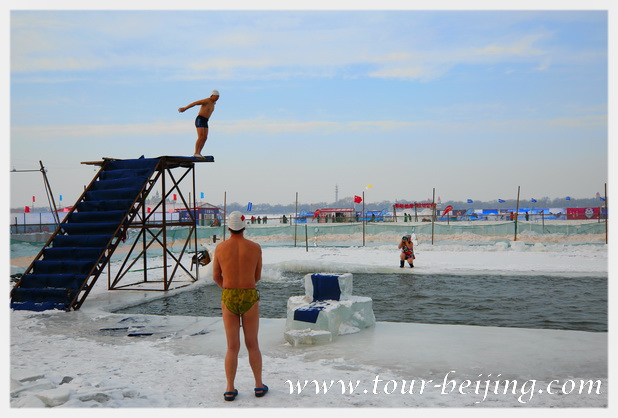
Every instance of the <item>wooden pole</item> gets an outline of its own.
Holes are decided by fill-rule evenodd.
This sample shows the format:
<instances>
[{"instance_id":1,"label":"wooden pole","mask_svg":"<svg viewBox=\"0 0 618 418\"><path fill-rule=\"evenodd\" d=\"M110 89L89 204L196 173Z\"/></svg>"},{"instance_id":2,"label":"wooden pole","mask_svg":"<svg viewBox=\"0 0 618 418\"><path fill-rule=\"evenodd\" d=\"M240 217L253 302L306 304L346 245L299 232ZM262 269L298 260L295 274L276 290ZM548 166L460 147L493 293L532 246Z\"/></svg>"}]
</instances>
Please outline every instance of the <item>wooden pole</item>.
<instances>
[{"instance_id":1,"label":"wooden pole","mask_svg":"<svg viewBox=\"0 0 618 418\"><path fill-rule=\"evenodd\" d=\"M224 242L226 238L226 218L227 214L226 197L226 191L224 191L224 204L223 223L223 238Z\"/></svg>"},{"instance_id":2,"label":"wooden pole","mask_svg":"<svg viewBox=\"0 0 618 418\"><path fill-rule=\"evenodd\" d=\"M435 210L436 212L435 205L435 187L433 188L432 207L432 246L434 243L434 233L435 215Z\"/></svg>"},{"instance_id":3,"label":"wooden pole","mask_svg":"<svg viewBox=\"0 0 618 418\"><path fill-rule=\"evenodd\" d=\"M295 210L294 221L295 219L294 226L294 247L298 246L297 245L297 233L298 213L298 192L296 192L296 199Z\"/></svg>"},{"instance_id":4,"label":"wooden pole","mask_svg":"<svg viewBox=\"0 0 618 418\"><path fill-rule=\"evenodd\" d=\"M365 206L365 199L364 190L362 193L363 202L362 211L362 228L363 242L363 246L365 246L365 225L366 221Z\"/></svg>"},{"instance_id":5,"label":"wooden pole","mask_svg":"<svg viewBox=\"0 0 618 418\"><path fill-rule=\"evenodd\" d=\"M606 239L605 241L607 245L608 243L608 218L609 218L608 214L607 191L607 183L605 183L605 208L606 216L605 221Z\"/></svg>"},{"instance_id":6,"label":"wooden pole","mask_svg":"<svg viewBox=\"0 0 618 418\"><path fill-rule=\"evenodd\" d=\"M520 196L520 186L518 186L517 202L516 206L515 219L515 226L514 241L517 241L517 237L518 219L518 215Z\"/></svg>"}]
</instances>

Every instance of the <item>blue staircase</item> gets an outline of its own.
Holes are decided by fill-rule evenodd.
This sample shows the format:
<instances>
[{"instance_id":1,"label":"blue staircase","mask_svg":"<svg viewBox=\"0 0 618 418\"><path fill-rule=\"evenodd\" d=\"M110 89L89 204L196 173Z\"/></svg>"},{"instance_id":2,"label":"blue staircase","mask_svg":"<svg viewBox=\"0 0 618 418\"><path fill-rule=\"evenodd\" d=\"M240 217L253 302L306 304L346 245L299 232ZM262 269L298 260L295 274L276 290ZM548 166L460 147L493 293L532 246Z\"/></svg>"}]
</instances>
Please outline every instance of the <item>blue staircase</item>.
<instances>
[{"instance_id":1,"label":"blue staircase","mask_svg":"<svg viewBox=\"0 0 618 418\"><path fill-rule=\"evenodd\" d=\"M160 158L142 159L120 160L106 160L93 180L64 220L11 291L11 308L17 310L41 311L51 309L67 310L79 308L88 294L126 232L126 228L137 214L152 183L151 179L159 163Z\"/></svg>"}]
</instances>

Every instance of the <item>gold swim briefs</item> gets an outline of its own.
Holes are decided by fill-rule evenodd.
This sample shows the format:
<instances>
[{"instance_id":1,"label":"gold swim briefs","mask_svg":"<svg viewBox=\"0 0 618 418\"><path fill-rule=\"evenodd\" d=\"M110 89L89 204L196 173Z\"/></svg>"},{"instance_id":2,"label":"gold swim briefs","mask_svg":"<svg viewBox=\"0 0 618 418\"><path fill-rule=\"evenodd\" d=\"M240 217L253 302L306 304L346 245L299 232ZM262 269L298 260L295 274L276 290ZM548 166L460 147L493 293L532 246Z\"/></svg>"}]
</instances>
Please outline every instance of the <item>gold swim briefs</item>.
<instances>
[{"instance_id":1,"label":"gold swim briefs","mask_svg":"<svg viewBox=\"0 0 618 418\"><path fill-rule=\"evenodd\" d=\"M237 315L244 315L259 299L259 294L258 290L254 288L250 289L242 289L224 288L222 292L222 301L229 311Z\"/></svg>"}]
</instances>

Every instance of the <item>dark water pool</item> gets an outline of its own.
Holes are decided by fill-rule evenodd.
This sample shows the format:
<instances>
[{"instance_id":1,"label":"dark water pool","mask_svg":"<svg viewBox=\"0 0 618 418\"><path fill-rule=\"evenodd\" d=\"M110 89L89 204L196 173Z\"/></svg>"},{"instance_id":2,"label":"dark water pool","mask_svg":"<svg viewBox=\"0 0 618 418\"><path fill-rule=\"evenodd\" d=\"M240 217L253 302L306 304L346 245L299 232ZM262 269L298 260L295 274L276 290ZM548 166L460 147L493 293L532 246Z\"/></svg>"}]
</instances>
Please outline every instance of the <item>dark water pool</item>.
<instances>
[{"instance_id":1,"label":"dark water pool","mask_svg":"<svg viewBox=\"0 0 618 418\"><path fill-rule=\"evenodd\" d=\"M537 276L503 276L481 275L467 276L447 275L443 276L414 274L353 274L353 295L372 297L376 321L442 324L457 324L529 328L541 328L606 332L608 320L608 292L607 277L584 277L572 278ZM133 313L163 315L221 316L220 300L221 290L216 286L205 286L198 289L122 310L121 313ZM275 282L264 281L259 283L261 316L268 318L286 318L286 300L291 296L305 294L301 283L305 274L285 273L283 277Z\"/></svg>"}]
</instances>

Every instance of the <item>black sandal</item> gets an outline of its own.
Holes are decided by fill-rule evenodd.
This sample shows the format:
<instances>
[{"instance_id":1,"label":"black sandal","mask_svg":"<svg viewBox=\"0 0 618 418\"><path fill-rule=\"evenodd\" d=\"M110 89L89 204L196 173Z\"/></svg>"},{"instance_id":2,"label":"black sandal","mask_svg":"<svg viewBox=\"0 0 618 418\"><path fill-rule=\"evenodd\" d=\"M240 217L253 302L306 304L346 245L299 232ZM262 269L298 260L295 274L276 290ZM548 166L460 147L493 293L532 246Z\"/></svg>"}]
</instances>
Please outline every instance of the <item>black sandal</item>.
<instances>
[{"instance_id":1,"label":"black sandal","mask_svg":"<svg viewBox=\"0 0 618 418\"><path fill-rule=\"evenodd\" d=\"M238 390L236 389L232 392L225 392L224 395L224 400L227 401L234 401L236 397L238 394Z\"/></svg>"},{"instance_id":2,"label":"black sandal","mask_svg":"<svg viewBox=\"0 0 618 418\"><path fill-rule=\"evenodd\" d=\"M257 397L263 397L268 391L268 386L264 384L262 388L254 388L256 398Z\"/></svg>"}]
</instances>

